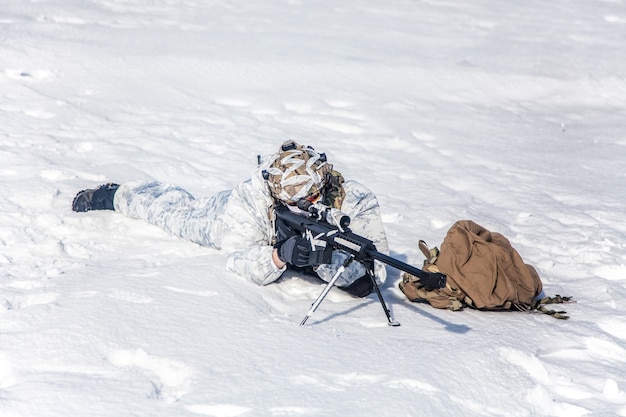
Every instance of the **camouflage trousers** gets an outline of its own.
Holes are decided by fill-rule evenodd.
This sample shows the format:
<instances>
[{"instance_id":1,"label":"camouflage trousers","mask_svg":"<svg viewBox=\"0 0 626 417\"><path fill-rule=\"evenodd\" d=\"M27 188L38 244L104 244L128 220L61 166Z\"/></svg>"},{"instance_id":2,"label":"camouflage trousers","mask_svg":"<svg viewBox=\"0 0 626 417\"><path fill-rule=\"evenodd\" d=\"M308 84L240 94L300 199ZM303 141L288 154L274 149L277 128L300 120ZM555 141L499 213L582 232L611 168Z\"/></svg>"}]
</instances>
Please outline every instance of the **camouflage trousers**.
<instances>
[{"instance_id":1,"label":"camouflage trousers","mask_svg":"<svg viewBox=\"0 0 626 417\"><path fill-rule=\"evenodd\" d=\"M207 198L197 199L182 188L157 182L132 182L121 185L116 192L114 200L115 210L129 217L144 220L174 235L201 245L217 249L221 249L223 217L231 190L223 191Z\"/></svg>"}]
</instances>

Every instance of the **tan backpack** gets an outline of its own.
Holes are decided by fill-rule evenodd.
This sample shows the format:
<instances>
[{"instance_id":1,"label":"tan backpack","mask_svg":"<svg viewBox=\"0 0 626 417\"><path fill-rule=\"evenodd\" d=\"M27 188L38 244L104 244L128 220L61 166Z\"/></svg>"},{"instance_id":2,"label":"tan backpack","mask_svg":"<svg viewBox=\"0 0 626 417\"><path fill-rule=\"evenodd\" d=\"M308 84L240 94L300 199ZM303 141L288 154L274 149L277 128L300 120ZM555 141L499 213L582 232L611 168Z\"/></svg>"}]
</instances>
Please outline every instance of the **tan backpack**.
<instances>
[{"instance_id":1,"label":"tan backpack","mask_svg":"<svg viewBox=\"0 0 626 417\"><path fill-rule=\"evenodd\" d=\"M542 282L534 267L525 263L506 237L499 233L493 233L470 220L463 220L455 223L449 230L441 246L441 250L435 248L429 249L425 242L420 241L419 247L426 257L423 269L432 272L441 272L447 275L446 287L434 290L428 290L420 284L417 278L404 272L399 287L410 301L425 301L437 308L445 308L455 311L467 307L483 310L537 310L561 319L568 319L564 311L553 311L545 308L545 304L559 303L569 301L571 297L545 297L540 300L535 299L542 291Z\"/></svg>"}]
</instances>

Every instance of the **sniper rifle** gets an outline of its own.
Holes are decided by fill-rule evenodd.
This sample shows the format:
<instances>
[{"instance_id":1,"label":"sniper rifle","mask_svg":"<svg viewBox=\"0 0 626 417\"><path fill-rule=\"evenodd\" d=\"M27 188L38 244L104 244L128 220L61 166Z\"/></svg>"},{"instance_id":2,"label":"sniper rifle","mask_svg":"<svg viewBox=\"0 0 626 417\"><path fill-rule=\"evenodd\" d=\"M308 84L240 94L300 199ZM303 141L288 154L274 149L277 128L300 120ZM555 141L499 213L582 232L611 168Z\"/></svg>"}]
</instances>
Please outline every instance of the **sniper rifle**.
<instances>
[{"instance_id":1,"label":"sniper rifle","mask_svg":"<svg viewBox=\"0 0 626 417\"><path fill-rule=\"evenodd\" d=\"M390 326L399 326L398 322L392 319L391 314L382 296L374 274L374 261L376 260L417 277L422 285L430 290L446 287L446 276L441 273L433 273L425 271L400 261L378 251L372 241L353 232L349 229L350 217L337 209L326 206L320 203L312 203L306 200L301 200L297 202L298 212L291 211L288 206L281 206L276 208L276 216L283 221L293 229L301 233L311 244L310 262L313 267L329 263L332 255L332 250L342 250L349 254L345 262L337 271L314 302L300 325L304 325L307 320L316 310L346 267L354 260L363 264L373 284L374 289L385 313Z\"/></svg>"}]
</instances>

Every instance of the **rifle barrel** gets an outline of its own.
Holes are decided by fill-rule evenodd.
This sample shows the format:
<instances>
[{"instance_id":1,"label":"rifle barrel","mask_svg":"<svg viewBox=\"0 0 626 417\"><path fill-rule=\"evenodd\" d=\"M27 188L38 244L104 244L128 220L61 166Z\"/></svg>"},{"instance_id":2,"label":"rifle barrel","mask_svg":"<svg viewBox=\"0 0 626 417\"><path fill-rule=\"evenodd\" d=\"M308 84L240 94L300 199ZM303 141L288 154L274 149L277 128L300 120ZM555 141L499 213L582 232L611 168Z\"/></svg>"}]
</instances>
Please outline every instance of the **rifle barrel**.
<instances>
[{"instance_id":1,"label":"rifle barrel","mask_svg":"<svg viewBox=\"0 0 626 417\"><path fill-rule=\"evenodd\" d=\"M446 283L446 275L441 273L428 272L405 263L382 253L373 250L368 253L372 258L376 259L386 264L402 271L406 272L419 278L421 284L422 284L429 289L436 289L445 287Z\"/></svg>"}]
</instances>

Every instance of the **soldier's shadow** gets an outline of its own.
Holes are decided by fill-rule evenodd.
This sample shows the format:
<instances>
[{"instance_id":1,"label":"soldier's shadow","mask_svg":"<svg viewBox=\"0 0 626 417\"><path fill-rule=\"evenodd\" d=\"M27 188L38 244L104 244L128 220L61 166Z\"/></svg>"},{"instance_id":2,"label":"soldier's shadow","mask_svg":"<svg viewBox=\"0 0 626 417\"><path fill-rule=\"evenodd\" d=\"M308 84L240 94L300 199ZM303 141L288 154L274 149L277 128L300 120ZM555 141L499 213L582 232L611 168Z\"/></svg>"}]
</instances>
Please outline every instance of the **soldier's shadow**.
<instances>
[{"instance_id":1,"label":"soldier's shadow","mask_svg":"<svg viewBox=\"0 0 626 417\"><path fill-rule=\"evenodd\" d=\"M413 310L425 317L433 321L442 325L444 329L450 332L460 334L464 334L470 331L472 327L462 324L453 323L426 311L422 309L418 303L411 303L410 305ZM344 310L339 311L332 313L325 317L321 318L316 318L313 315L306 323L312 325L319 325L331 321L336 318L342 316L349 315L367 306L369 306L370 302L375 303L380 303L375 295L375 299L371 299L369 303L362 303ZM381 311L381 320L385 320L384 313ZM421 304L425 306L427 304Z\"/></svg>"},{"instance_id":2,"label":"soldier's shadow","mask_svg":"<svg viewBox=\"0 0 626 417\"><path fill-rule=\"evenodd\" d=\"M462 334L469 332L472 328L464 324L453 323L444 319L421 308L422 306L429 307L427 302L411 302L406 304L414 311L427 318L444 326L445 330L455 333ZM390 282L398 282L401 276L401 271L387 265L388 276L391 278ZM389 254L394 258L408 264L406 255L395 253Z\"/></svg>"},{"instance_id":3,"label":"soldier's shadow","mask_svg":"<svg viewBox=\"0 0 626 417\"><path fill-rule=\"evenodd\" d=\"M469 326L462 324L453 323L424 310L420 306L430 306L426 303L416 303L408 302L402 304L408 306L423 316L443 326L445 330L459 334L464 334L471 330ZM363 302L346 309L334 312L324 317L320 318L313 315L307 320L307 325L319 325L330 321L338 317L348 315L374 303L380 303L380 302L375 292L366 297L369 302ZM402 273L394 267L387 266L387 282L380 287L386 305L393 315L393 307L387 300L390 296L385 296L385 292L389 294L389 286L396 286L390 283L398 282ZM397 260L407 264L406 255L402 254L392 253L391 256ZM321 282L320 278L300 275L299 278L311 281ZM382 316L381 320L386 320L384 313L381 311ZM393 297L395 301L399 301L398 297Z\"/></svg>"},{"instance_id":4,"label":"soldier's shadow","mask_svg":"<svg viewBox=\"0 0 626 417\"><path fill-rule=\"evenodd\" d=\"M421 306L428 306L428 303L411 303L411 308L423 316L433 321L443 325L445 330L455 333L460 334L468 333L472 328L468 326L463 324L458 324L450 322L442 318L428 312L421 308Z\"/></svg>"}]
</instances>

